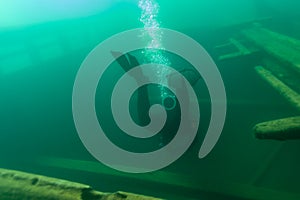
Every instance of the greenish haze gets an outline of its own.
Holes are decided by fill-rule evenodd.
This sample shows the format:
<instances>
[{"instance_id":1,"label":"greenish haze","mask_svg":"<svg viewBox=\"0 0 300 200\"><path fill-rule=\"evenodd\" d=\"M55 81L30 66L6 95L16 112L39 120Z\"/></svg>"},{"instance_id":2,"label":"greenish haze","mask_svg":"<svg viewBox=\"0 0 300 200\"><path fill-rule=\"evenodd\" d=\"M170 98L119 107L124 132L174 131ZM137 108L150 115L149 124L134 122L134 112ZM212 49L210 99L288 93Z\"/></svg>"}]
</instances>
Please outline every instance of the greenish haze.
<instances>
[{"instance_id":1,"label":"greenish haze","mask_svg":"<svg viewBox=\"0 0 300 200\"><path fill-rule=\"evenodd\" d=\"M261 65L266 54L261 52L252 55L219 62L218 57L235 48L218 50L214 47L227 43L231 37L241 38L240 31L252 21L260 21L266 28L299 40L300 36L299 10L300 4L298 0L227 0L173 0L157 0L160 6L158 17L162 27L170 28L185 33L203 45L215 61L223 78L227 93L228 109L226 121L221 138L211 153L203 159L198 159L198 152L209 123L211 101L204 82L201 78L194 86L200 104L201 118L198 136L188 151L177 161L164 169L150 174L136 175L117 172L98 163L87 151L78 137L72 117L72 90L76 74L83 60L94 47L114 34L126 30L144 26L139 20L140 12L136 0L132 0L48 1L27 0L26 3L15 0L0 2L0 168L9 168L61 178L88 184L101 191L115 191L120 190L145 194L174 200L193 199L300 199L300 141L285 141L259 140L255 138L252 129L255 124L266 121L299 115L299 112L255 72L255 66ZM113 121L109 108L109 100L114 81L125 73L116 61L110 65L97 89L96 100L96 110L99 121L109 133L108 137L117 144L132 151L142 152L160 148L161 136L144 141L124 135ZM274 64L274 69L279 77L285 77L289 86L300 94L298 80L300 75L287 67L282 70ZM191 67L187 61L173 54L166 52L173 68L178 69ZM137 115L140 109L136 107L138 94L134 94L131 103L131 111L134 120L138 123ZM160 102L155 84L151 89L151 103ZM176 123L171 120L163 132L177 128ZM178 108L168 115L177 122ZM142 52L131 52L142 62ZM174 135L167 134L167 143ZM274 63L276 59L265 63ZM300 50L295 46L295 52ZM250 47L256 46L251 42Z\"/></svg>"}]
</instances>

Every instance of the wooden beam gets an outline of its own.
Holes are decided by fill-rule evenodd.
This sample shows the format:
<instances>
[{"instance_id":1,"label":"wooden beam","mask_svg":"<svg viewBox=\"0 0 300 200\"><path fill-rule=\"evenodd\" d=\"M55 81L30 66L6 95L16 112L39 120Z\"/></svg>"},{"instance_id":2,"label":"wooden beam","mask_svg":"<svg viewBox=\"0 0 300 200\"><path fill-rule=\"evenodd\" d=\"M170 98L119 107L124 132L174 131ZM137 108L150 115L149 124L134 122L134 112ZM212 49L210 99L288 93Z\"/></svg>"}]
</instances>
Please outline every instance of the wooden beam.
<instances>
[{"instance_id":1,"label":"wooden beam","mask_svg":"<svg viewBox=\"0 0 300 200\"><path fill-rule=\"evenodd\" d=\"M255 24L251 27L245 29L241 31L242 35L248 40L254 43L258 47L277 60L279 60L282 64L286 64L299 73L300 73L300 41L290 37L277 33L262 27L260 24Z\"/></svg>"},{"instance_id":2,"label":"wooden beam","mask_svg":"<svg viewBox=\"0 0 300 200\"><path fill-rule=\"evenodd\" d=\"M218 57L218 60L221 61L238 57L243 56L249 55L253 53L257 52L257 50L251 50L249 49L239 41L233 38L230 38L229 41L229 43L223 46L223 48L231 46L234 46L237 50L238 51L222 55ZM214 48L222 48L222 46L218 46Z\"/></svg>"},{"instance_id":3,"label":"wooden beam","mask_svg":"<svg viewBox=\"0 0 300 200\"><path fill-rule=\"evenodd\" d=\"M23 199L40 200L38 199L47 200L111 200L115 199L138 200L163 200L155 198L136 194L123 192L105 193L93 190L90 186L60 179L43 176L34 174L11 170L4 169L0 169L0 199L7 200L18 200Z\"/></svg>"},{"instance_id":4,"label":"wooden beam","mask_svg":"<svg viewBox=\"0 0 300 200\"><path fill-rule=\"evenodd\" d=\"M257 124L254 128L254 132L256 137L260 139L268 139L283 140L300 139L300 116L296 116L298 117L292 117L264 122Z\"/></svg>"},{"instance_id":5,"label":"wooden beam","mask_svg":"<svg viewBox=\"0 0 300 200\"><path fill-rule=\"evenodd\" d=\"M256 72L266 81L276 90L280 93L281 97L282 96L292 105L298 110L300 111L300 95L276 77L268 70L261 66L256 66L258 67L255 67Z\"/></svg>"},{"instance_id":6,"label":"wooden beam","mask_svg":"<svg viewBox=\"0 0 300 200\"><path fill-rule=\"evenodd\" d=\"M3 169L0 169L0 199L10 200L29 199L38 200L36 199L51 200L82 200L81 196L86 193L90 193L90 196L94 196L95 200L101 200L102 196L104 196L104 193L95 193L94 195L89 192L93 190L87 185L67 181L43 176L16 171Z\"/></svg>"}]
</instances>

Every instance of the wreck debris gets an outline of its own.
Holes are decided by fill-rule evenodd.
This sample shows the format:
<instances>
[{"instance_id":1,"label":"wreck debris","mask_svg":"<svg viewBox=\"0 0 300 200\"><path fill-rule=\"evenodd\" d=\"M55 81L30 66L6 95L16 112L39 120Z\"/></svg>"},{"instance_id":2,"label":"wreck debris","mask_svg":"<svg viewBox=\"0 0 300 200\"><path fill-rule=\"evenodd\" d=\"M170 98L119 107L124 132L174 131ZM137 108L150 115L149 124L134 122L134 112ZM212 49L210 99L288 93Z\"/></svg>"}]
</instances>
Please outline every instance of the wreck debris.
<instances>
[{"instance_id":1,"label":"wreck debris","mask_svg":"<svg viewBox=\"0 0 300 200\"><path fill-rule=\"evenodd\" d=\"M224 49L228 53L223 53L218 57L219 61L239 57L245 57L247 55L255 53L249 49L254 49L259 52L259 57L255 57L257 64L253 66L258 75L264 80L292 105L296 109L300 112L300 78L300 40L275 32L265 27L261 24L256 22L251 24L245 24L240 30L239 34L228 39L229 42L225 44L217 46L216 49ZM300 122L299 117L290 117L292 118L281 119L273 121L265 122L258 124L254 127L254 133L257 138L262 139L275 139L279 140L296 139L300 139ZM236 51L232 52L232 46Z\"/></svg>"},{"instance_id":2,"label":"wreck debris","mask_svg":"<svg viewBox=\"0 0 300 200\"><path fill-rule=\"evenodd\" d=\"M266 52L268 54L275 59L280 61L283 64L290 67L294 70L300 73L300 41L290 37L274 32L266 28L264 28L259 24L255 24L250 28L242 30L242 33L244 37Z\"/></svg>"},{"instance_id":3,"label":"wreck debris","mask_svg":"<svg viewBox=\"0 0 300 200\"><path fill-rule=\"evenodd\" d=\"M268 70L261 66L256 66L258 67L255 67L256 72L266 81L276 90L291 104L300 111L300 95L276 77Z\"/></svg>"},{"instance_id":4,"label":"wreck debris","mask_svg":"<svg viewBox=\"0 0 300 200\"><path fill-rule=\"evenodd\" d=\"M140 195L123 192L109 193L105 193L93 190L90 186L78 183L54 178L11 170L4 169L0 169L0 199L11 200L23 200L27 199L34 200L97 200L159 200L159 199Z\"/></svg>"},{"instance_id":5,"label":"wreck debris","mask_svg":"<svg viewBox=\"0 0 300 200\"><path fill-rule=\"evenodd\" d=\"M254 128L254 131L256 138L263 139L287 140L294 139L300 139L300 116L296 116L298 117L292 117L276 120L261 123L257 124Z\"/></svg>"},{"instance_id":6,"label":"wreck debris","mask_svg":"<svg viewBox=\"0 0 300 200\"><path fill-rule=\"evenodd\" d=\"M233 47L236 51L224 54L225 55L220 55L218 58L219 61L221 61L238 57L245 56L252 54L258 51L256 50L258 49L249 48L245 46L242 42L234 38L230 38L226 44L216 46L215 49L223 49Z\"/></svg>"}]
</instances>

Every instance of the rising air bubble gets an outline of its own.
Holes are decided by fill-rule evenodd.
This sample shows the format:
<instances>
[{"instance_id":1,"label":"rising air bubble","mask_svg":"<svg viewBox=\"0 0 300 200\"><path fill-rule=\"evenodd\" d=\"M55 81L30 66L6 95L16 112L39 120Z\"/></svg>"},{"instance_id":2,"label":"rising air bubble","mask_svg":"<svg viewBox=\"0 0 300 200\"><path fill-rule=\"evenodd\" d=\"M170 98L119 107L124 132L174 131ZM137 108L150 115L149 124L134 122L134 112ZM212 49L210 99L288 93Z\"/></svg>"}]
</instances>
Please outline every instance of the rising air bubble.
<instances>
[{"instance_id":1,"label":"rising air bubble","mask_svg":"<svg viewBox=\"0 0 300 200\"><path fill-rule=\"evenodd\" d=\"M167 68L162 66L170 66L171 64L170 60L165 56L163 52L164 48L162 44L162 39L163 33L160 27L160 22L158 21L159 5L155 0L139 0L139 7L142 11L140 19L144 26L141 36L142 37L149 40L146 48L143 53L145 56L145 60L148 62L157 64L156 68L157 74L159 78L161 87L160 91L161 99L172 98L176 97L171 95L161 86L163 85L167 85L167 77L170 72Z\"/></svg>"}]
</instances>

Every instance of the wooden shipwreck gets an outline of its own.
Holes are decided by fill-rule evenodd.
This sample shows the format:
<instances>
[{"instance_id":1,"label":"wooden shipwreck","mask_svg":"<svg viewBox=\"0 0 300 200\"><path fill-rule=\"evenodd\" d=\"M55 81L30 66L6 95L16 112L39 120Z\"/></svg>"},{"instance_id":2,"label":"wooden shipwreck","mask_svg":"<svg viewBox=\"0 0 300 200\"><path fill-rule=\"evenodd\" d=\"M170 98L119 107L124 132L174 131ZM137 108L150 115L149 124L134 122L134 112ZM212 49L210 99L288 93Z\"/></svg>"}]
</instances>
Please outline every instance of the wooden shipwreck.
<instances>
[{"instance_id":1,"label":"wooden shipwreck","mask_svg":"<svg viewBox=\"0 0 300 200\"><path fill-rule=\"evenodd\" d=\"M78 183L55 178L38 175L34 174L11 170L4 169L0 169L0 199L18 200L22 199L39 200L41 199L46 200L121 200L125 199L130 200L160 200L157 198L151 197L135 194L123 192L107 193L97 191L93 189L88 185Z\"/></svg>"},{"instance_id":2,"label":"wooden shipwreck","mask_svg":"<svg viewBox=\"0 0 300 200\"><path fill-rule=\"evenodd\" d=\"M263 26L262 24L256 22L250 24L244 25L237 34L229 38L227 43L215 46L216 51L223 52L218 55L218 61L223 61L236 58L247 59L251 56L258 60L260 64L256 66L253 66L258 75L283 96L296 110L300 111L300 40L273 31ZM290 118L275 120L258 124L254 128L254 133L257 138L262 139L275 139L279 140L300 139L300 121L298 117L291 116Z\"/></svg>"}]
</instances>

